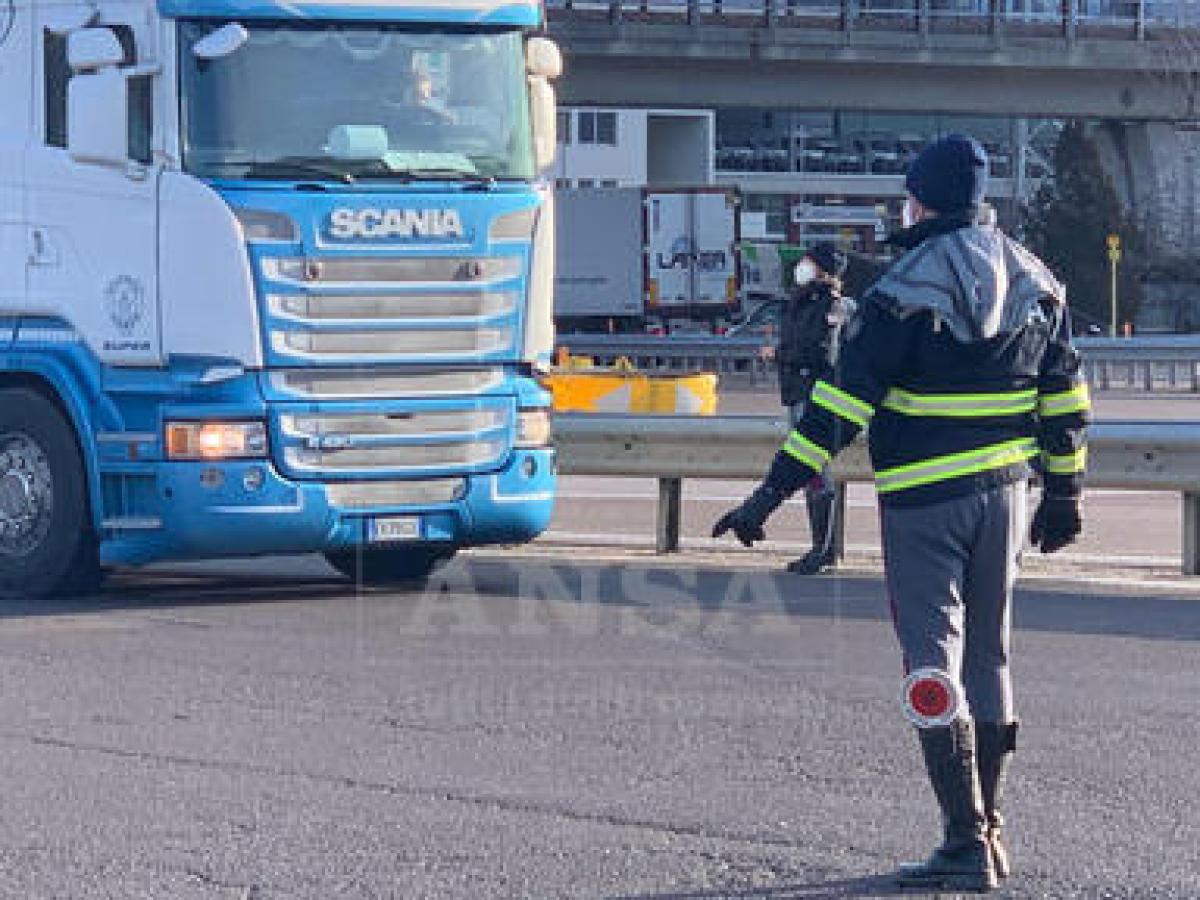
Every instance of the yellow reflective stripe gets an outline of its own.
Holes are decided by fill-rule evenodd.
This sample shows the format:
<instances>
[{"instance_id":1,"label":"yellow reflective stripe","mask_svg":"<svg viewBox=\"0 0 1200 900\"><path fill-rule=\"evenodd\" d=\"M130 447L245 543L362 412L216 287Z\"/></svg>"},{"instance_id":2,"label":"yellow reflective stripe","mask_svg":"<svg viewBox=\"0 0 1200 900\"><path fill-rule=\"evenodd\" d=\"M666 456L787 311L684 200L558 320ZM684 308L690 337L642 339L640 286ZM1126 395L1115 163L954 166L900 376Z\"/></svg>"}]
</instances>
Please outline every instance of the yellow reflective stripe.
<instances>
[{"instance_id":1,"label":"yellow reflective stripe","mask_svg":"<svg viewBox=\"0 0 1200 900\"><path fill-rule=\"evenodd\" d=\"M829 452L797 431L793 431L784 444L783 451L792 457L818 471L822 470L829 462L832 456Z\"/></svg>"},{"instance_id":2,"label":"yellow reflective stripe","mask_svg":"<svg viewBox=\"0 0 1200 900\"><path fill-rule=\"evenodd\" d=\"M1090 409L1090 395L1088 385L1084 383L1064 392L1039 396L1038 409L1039 415L1046 417L1060 416Z\"/></svg>"},{"instance_id":3,"label":"yellow reflective stripe","mask_svg":"<svg viewBox=\"0 0 1200 900\"><path fill-rule=\"evenodd\" d=\"M879 493L887 493L1004 467L1026 461L1038 454L1037 442L1032 438L1022 438L964 452L932 458L882 471L876 473L876 486Z\"/></svg>"},{"instance_id":4,"label":"yellow reflective stripe","mask_svg":"<svg viewBox=\"0 0 1200 900\"><path fill-rule=\"evenodd\" d=\"M839 389L825 381L819 379L812 389L811 398L814 403L843 418L861 427L865 427L875 411L871 405Z\"/></svg>"},{"instance_id":5,"label":"yellow reflective stripe","mask_svg":"<svg viewBox=\"0 0 1200 900\"><path fill-rule=\"evenodd\" d=\"M1036 389L1007 392L967 394L918 394L894 388L887 393L883 404L885 408L901 414L915 416L959 417L963 418L1014 415L1032 412L1036 409Z\"/></svg>"},{"instance_id":6,"label":"yellow reflective stripe","mask_svg":"<svg viewBox=\"0 0 1200 900\"><path fill-rule=\"evenodd\" d=\"M1085 445L1074 453L1062 455L1055 455L1042 452L1043 469L1048 473L1066 475L1076 474L1084 471L1086 467L1087 455L1087 449Z\"/></svg>"}]
</instances>

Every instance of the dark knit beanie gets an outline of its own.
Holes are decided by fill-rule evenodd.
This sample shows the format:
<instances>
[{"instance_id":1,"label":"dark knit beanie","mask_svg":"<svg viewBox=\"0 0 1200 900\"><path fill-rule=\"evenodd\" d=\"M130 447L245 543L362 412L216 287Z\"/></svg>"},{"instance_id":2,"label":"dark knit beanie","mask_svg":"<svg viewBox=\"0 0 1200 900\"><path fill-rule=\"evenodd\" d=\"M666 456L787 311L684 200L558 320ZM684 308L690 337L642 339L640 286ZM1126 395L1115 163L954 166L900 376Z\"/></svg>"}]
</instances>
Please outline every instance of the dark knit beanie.
<instances>
[{"instance_id":1,"label":"dark knit beanie","mask_svg":"<svg viewBox=\"0 0 1200 900\"><path fill-rule=\"evenodd\" d=\"M926 208L942 214L971 213L983 202L987 186L988 162L986 151L976 139L957 134L952 134L927 145L910 164L905 183L906 189Z\"/></svg>"},{"instance_id":2,"label":"dark knit beanie","mask_svg":"<svg viewBox=\"0 0 1200 900\"><path fill-rule=\"evenodd\" d=\"M822 242L815 245L808 250L807 255L826 275L840 279L844 274L847 267L847 256L833 244L828 242Z\"/></svg>"}]
</instances>

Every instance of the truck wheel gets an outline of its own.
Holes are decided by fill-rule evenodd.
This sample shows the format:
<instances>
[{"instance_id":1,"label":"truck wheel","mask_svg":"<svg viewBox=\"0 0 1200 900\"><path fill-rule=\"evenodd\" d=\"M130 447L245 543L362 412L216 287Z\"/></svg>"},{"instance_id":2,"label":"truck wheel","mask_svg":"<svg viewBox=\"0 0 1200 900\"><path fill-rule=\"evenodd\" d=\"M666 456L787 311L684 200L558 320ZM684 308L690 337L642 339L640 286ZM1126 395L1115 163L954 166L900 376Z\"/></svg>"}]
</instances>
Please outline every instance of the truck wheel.
<instances>
[{"instance_id":1,"label":"truck wheel","mask_svg":"<svg viewBox=\"0 0 1200 900\"><path fill-rule=\"evenodd\" d=\"M390 586L416 588L422 587L436 568L453 557L457 550L449 547L415 546L411 547L371 547L359 549L355 548L325 552L326 559L336 570L357 583L373 586Z\"/></svg>"},{"instance_id":2,"label":"truck wheel","mask_svg":"<svg viewBox=\"0 0 1200 900\"><path fill-rule=\"evenodd\" d=\"M36 599L89 592L98 586L100 578L97 539L91 522L83 462L71 425L50 399L27 388L0 388L0 597Z\"/></svg>"}]
</instances>

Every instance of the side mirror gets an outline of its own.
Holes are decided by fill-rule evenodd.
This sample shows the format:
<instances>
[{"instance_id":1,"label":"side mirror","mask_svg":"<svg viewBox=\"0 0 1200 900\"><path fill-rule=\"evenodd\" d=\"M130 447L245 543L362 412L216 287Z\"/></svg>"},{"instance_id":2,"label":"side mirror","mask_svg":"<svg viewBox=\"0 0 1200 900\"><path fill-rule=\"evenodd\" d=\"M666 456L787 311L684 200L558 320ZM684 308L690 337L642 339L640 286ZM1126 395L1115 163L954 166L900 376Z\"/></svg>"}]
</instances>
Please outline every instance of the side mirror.
<instances>
[{"instance_id":1,"label":"side mirror","mask_svg":"<svg viewBox=\"0 0 1200 900\"><path fill-rule=\"evenodd\" d=\"M68 150L72 158L78 161L123 167L129 163L128 87L126 75L116 68L109 67L93 73L74 75L68 85L67 124Z\"/></svg>"},{"instance_id":2,"label":"side mirror","mask_svg":"<svg viewBox=\"0 0 1200 900\"><path fill-rule=\"evenodd\" d=\"M557 141L556 94L554 89L544 77L532 75L528 78L529 86L530 104L534 145L534 153L536 168L540 171L544 170L554 163L557 151Z\"/></svg>"},{"instance_id":3,"label":"side mirror","mask_svg":"<svg viewBox=\"0 0 1200 900\"><path fill-rule=\"evenodd\" d=\"M526 44L526 67L529 74L549 80L555 80L561 75L563 63L560 48L553 40L543 37L531 37Z\"/></svg>"},{"instance_id":4,"label":"side mirror","mask_svg":"<svg viewBox=\"0 0 1200 900\"><path fill-rule=\"evenodd\" d=\"M120 66L124 61L125 53L115 33L108 28L85 28L70 33L67 42L68 63L72 71L77 73L95 71Z\"/></svg>"}]
</instances>

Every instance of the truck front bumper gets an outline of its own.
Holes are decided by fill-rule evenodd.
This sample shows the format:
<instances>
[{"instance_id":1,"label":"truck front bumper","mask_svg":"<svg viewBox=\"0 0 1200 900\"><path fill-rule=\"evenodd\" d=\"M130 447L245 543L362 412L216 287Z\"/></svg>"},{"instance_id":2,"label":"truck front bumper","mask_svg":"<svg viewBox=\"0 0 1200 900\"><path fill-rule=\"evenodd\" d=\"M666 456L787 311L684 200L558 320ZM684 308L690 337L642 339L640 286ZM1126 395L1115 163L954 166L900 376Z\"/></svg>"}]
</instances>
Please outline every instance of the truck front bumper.
<instances>
[{"instance_id":1,"label":"truck front bumper","mask_svg":"<svg viewBox=\"0 0 1200 900\"><path fill-rule=\"evenodd\" d=\"M400 517L411 520L413 536L390 544L434 543L455 546L528 542L547 528L552 514L556 483L555 452L548 448L513 450L501 470L462 477L457 498L449 502L424 505L367 506L360 502L351 508L331 502L327 483L292 480L281 475L269 460L217 462L166 462L153 464L153 496L142 499L147 515L104 523L100 558L107 565L139 565L166 559L194 559L321 552L372 542L373 522Z\"/></svg>"}]
</instances>

